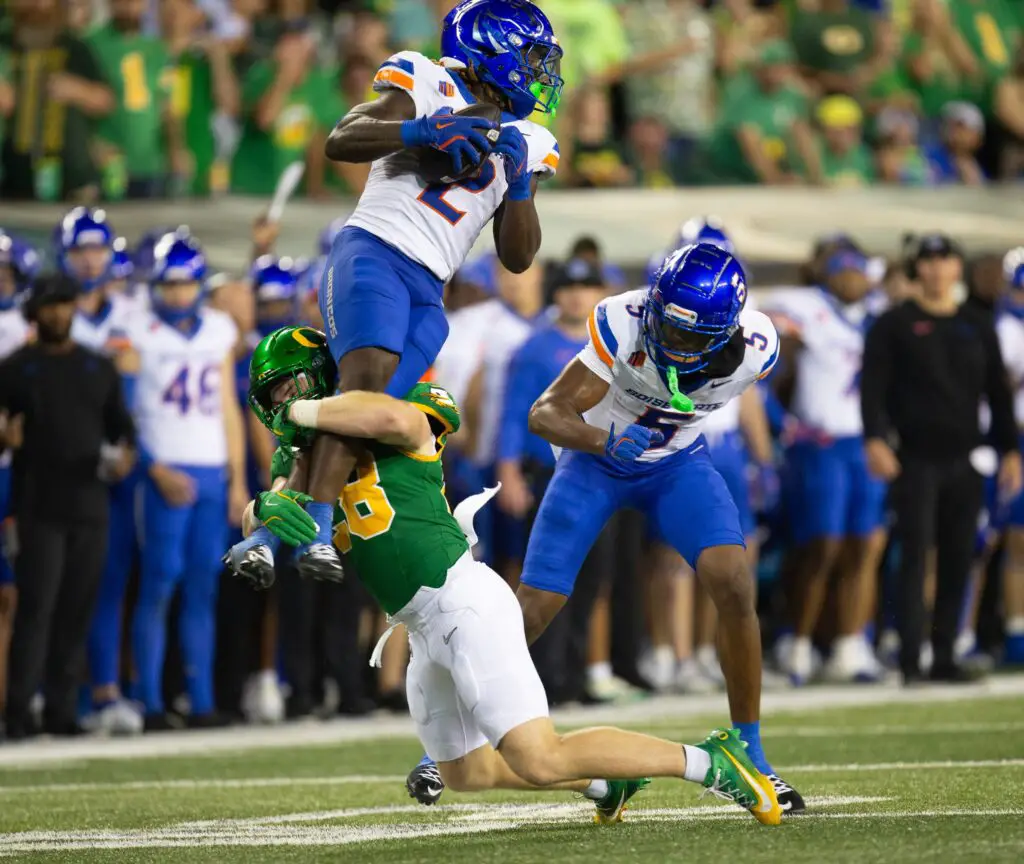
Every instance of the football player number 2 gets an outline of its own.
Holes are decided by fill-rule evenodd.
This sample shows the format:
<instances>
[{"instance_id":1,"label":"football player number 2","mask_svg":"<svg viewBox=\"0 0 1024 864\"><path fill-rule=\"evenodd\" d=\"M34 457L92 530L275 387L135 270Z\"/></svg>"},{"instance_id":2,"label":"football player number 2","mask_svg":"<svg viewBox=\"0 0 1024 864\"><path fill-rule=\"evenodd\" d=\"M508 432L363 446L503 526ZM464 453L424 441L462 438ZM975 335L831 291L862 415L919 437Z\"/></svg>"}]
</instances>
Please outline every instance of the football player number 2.
<instances>
[{"instance_id":1,"label":"football player number 2","mask_svg":"<svg viewBox=\"0 0 1024 864\"><path fill-rule=\"evenodd\" d=\"M163 393L162 403L174 406L181 415L187 414L193 409L204 415L216 414L221 408L220 381L220 365L211 365L195 370L186 365L180 368Z\"/></svg>"},{"instance_id":2,"label":"football player number 2","mask_svg":"<svg viewBox=\"0 0 1024 864\"><path fill-rule=\"evenodd\" d=\"M420 193L417 200L437 213L453 226L458 224L466 214L450 203L445 196L454 189L459 188L477 195L492 184L496 177L496 172L493 162L488 159L483 164L481 171L477 176L464 179L452 184L438 184L429 186Z\"/></svg>"},{"instance_id":3,"label":"football player number 2","mask_svg":"<svg viewBox=\"0 0 1024 864\"><path fill-rule=\"evenodd\" d=\"M367 454L357 467L357 479L347 484L344 488L339 502L346 519L335 528L334 542L342 553L350 552L352 546L351 535L367 541L383 534L390 529L396 514L380 482L379 470L372 455Z\"/></svg>"}]
</instances>

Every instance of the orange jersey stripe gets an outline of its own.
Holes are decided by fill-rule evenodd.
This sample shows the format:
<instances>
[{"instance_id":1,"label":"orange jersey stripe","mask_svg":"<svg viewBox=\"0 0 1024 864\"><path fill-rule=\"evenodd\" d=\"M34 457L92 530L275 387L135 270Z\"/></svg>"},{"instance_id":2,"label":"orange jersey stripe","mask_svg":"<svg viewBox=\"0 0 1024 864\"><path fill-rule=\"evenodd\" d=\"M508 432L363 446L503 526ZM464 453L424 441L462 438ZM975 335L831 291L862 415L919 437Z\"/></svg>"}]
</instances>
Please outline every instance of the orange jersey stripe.
<instances>
[{"instance_id":1,"label":"orange jersey stripe","mask_svg":"<svg viewBox=\"0 0 1024 864\"><path fill-rule=\"evenodd\" d=\"M412 76L399 69L392 67L385 67L378 70L374 79L374 83L387 83L406 90L412 91L414 87L414 80Z\"/></svg>"},{"instance_id":2,"label":"orange jersey stripe","mask_svg":"<svg viewBox=\"0 0 1024 864\"><path fill-rule=\"evenodd\" d=\"M596 323L594 310L592 311L588 319L588 329L591 341L599 357L604 364L610 368L614 366L614 360L601 340Z\"/></svg>"}]
</instances>

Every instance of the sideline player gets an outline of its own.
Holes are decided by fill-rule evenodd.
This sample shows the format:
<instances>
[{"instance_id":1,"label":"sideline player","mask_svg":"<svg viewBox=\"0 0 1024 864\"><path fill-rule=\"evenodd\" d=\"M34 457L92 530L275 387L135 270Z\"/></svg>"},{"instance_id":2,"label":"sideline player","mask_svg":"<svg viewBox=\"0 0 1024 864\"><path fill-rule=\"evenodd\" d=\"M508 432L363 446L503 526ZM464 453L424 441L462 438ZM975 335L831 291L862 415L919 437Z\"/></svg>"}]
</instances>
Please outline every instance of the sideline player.
<instances>
[{"instance_id":1,"label":"sideline player","mask_svg":"<svg viewBox=\"0 0 1024 864\"><path fill-rule=\"evenodd\" d=\"M778 357L778 336L764 314L745 310L746 275L736 259L715 245L701 244L681 248L666 259L652 286L613 297L600 304L590 319L590 342L530 410L530 429L563 451L531 532L519 593L529 642L536 638L566 603L582 561L605 523L619 509L632 506L645 514L660 537L683 556L713 600L719 616L719 647L733 721L759 770L773 781L784 810L799 811L805 807L801 796L776 775L765 758L760 741L761 643L755 592L737 510L725 482L712 465L702 433L702 420L770 372Z\"/></svg>"},{"instance_id":2,"label":"sideline player","mask_svg":"<svg viewBox=\"0 0 1024 864\"><path fill-rule=\"evenodd\" d=\"M517 274L530 267L542 241L534 199L538 180L556 172L558 145L548 131L526 119L535 111L554 112L563 86L559 73L562 51L543 12L528 0L463 0L444 19L441 38L442 59L436 63L415 52L401 51L383 63L373 81L380 98L353 108L330 134L325 150L329 160L373 164L366 187L353 214L334 242L320 289L321 312L334 359L338 363L340 390L367 390L401 396L428 371L447 335L448 327L441 300L444 283L458 270L486 224L493 219L496 250L504 266ZM296 553L299 572L323 578L340 578L341 562L330 543L330 517L337 492L354 469L357 444L320 434L311 453L306 491L313 497L306 508L322 528L316 540ZM416 173L416 148L431 148L451 156L454 175L477 163L478 171L449 185L425 185ZM253 569L267 568L276 542L269 531L258 531L250 540ZM498 106L503 112L500 134L488 119L452 113L477 102Z\"/></svg>"},{"instance_id":3,"label":"sideline player","mask_svg":"<svg viewBox=\"0 0 1024 864\"><path fill-rule=\"evenodd\" d=\"M138 675L138 699L144 705L146 730L168 729L171 723L164 711L162 687L168 606L177 587L181 584L181 642L190 706L190 725L203 726L218 723L213 700L216 589L230 513L237 525L248 498L245 477L242 418L234 387L234 350L239 334L228 314L204 306L205 258L196 240L183 230L164 237L156 244L152 274L152 310L132 320L130 363L137 375L135 415L143 471L142 498L143 551L140 584L132 628L133 651Z\"/></svg>"},{"instance_id":4,"label":"sideline player","mask_svg":"<svg viewBox=\"0 0 1024 864\"><path fill-rule=\"evenodd\" d=\"M412 652L406 683L410 708L419 736L445 782L457 791L503 789L580 792L595 801L599 822L619 822L625 802L647 782L628 779L644 775L688 779L748 809L761 824L778 825L782 814L772 785L751 763L735 730L714 732L695 747L610 727L587 729L559 736L549 718L547 698L525 642L521 609L510 587L487 565L472 560L472 516L497 490L469 498L456 519L444 500L441 458L447 435L459 430L458 408L445 389L418 383L402 401L385 394L354 391L323 399L334 390L333 360L321 334L309 328L286 328L263 340L254 353L250 389L252 409L282 438L283 450L313 429L366 439L354 479L343 488L332 522L334 543L351 558L362 580L394 623L407 626ZM318 532L310 517L292 498L279 495L277 488L261 494L258 509L268 518L278 519L299 541Z\"/></svg>"},{"instance_id":5,"label":"sideline player","mask_svg":"<svg viewBox=\"0 0 1024 864\"><path fill-rule=\"evenodd\" d=\"M1012 664L1024 664L1024 492L1014 500L1005 504L1005 515L1008 523L1006 531L1006 553L1003 577L1003 593L1006 623L1005 661ZM1015 415L1021 434L1021 447L1024 451L1024 263L1018 263L1009 274L1009 293L1000 305L996 328L1005 362L1015 394Z\"/></svg>"},{"instance_id":6,"label":"sideline player","mask_svg":"<svg viewBox=\"0 0 1024 864\"><path fill-rule=\"evenodd\" d=\"M143 732L142 719L135 708L122 699L119 685L122 631L123 599L137 549L136 501L139 473L133 470L122 481L110 485L110 512L107 553L89 634L88 649L93 711L84 718L83 725L91 731L103 731L115 734L137 734ZM59 268L78 284L80 291L70 336L81 345L110 357L121 373L126 405L132 409L134 376L124 374L124 354L128 344L129 322L139 307L123 293L111 289L116 277L116 237L104 210L76 207L67 213L58 225L55 251Z\"/></svg>"}]
</instances>

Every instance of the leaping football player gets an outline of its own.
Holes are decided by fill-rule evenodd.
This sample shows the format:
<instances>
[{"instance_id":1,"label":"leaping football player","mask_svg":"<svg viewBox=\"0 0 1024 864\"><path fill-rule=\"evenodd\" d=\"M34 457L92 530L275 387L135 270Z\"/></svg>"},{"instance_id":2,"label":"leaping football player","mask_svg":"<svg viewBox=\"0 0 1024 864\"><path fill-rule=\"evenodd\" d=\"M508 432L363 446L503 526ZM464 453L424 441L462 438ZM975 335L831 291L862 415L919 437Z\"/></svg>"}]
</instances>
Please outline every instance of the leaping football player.
<instances>
[{"instance_id":1,"label":"leaping football player","mask_svg":"<svg viewBox=\"0 0 1024 864\"><path fill-rule=\"evenodd\" d=\"M335 397L335 362L323 334L309 328L290 327L267 336L255 350L251 367L250 406L284 443L274 460L282 472L292 444L306 445L311 429L365 440L353 479L344 486L332 517L333 540L341 552L349 554L361 580L395 624L405 624L413 651L405 685L417 733L445 783L458 791L497 789L580 792L595 801L598 823L619 822L626 802L649 781L629 778L652 776L690 780L749 810L761 824L779 825L781 811L771 782L754 767L736 730L716 730L694 747L615 728L593 728L560 736L549 719L547 698L526 644L521 608L509 586L486 565L472 559L472 516L495 491L474 496L452 514L445 501L441 456L448 435L457 432L461 421L453 398L441 387L418 383L400 400L385 394L349 390ZM276 486L262 495L262 510L294 544L310 540L320 530L306 511ZM256 526L253 501L246 516L247 529Z\"/></svg>"},{"instance_id":2,"label":"leaping football player","mask_svg":"<svg viewBox=\"0 0 1024 864\"><path fill-rule=\"evenodd\" d=\"M702 432L703 420L770 372L778 357L779 337L766 315L744 308L748 284L742 267L732 255L715 245L703 243L681 247L666 259L650 287L611 297L597 306L589 322L590 342L531 408L529 429L563 450L531 531L518 596L524 613L527 641L535 640L567 601L583 560L606 521L622 507L641 509L661 538L687 561L714 602L719 616L719 649L733 723L758 770L772 781L783 809L792 812L805 808L801 796L777 776L764 756L760 739L761 643L752 576L737 508L721 475L713 467Z\"/></svg>"},{"instance_id":3,"label":"leaping football player","mask_svg":"<svg viewBox=\"0 0 1024 864\"><path fill-rule=\"evenodd\" d=\"M441 300L443 286L463 262L485 225L493 219L496 250L503 265L517 274L530 267L542 241L534 197L539 179L554 174L559 160L557 142L547 130L525 119L535 111L554 112L563 86L559 73L562 51L543 12L530 0L465 0L449 12L442 25L442 59L436 63L416 52L400 51L382 64L373 81L380 98L352 109L336 126L325 145L330 160L373 164L366 187L352 216L333 242L320 287L319 302L342 392L361 390L403 396L429 370L449 331ZM310 454L306 484L289 483L292 494L322 528L319 535L297 551L297 567L303 575L332 579L341 577L341 562L331 543L331 513L338 493L355 467L358 444L332 435L319 435ZM272 568L278 537L261 528L232 552L232 561L258 578ZM449 156L454 183L427 183L416 169L424 148ZM500 133L491 119L455 113L478 103L501 110Z\"/></svg>"}]
</instances>

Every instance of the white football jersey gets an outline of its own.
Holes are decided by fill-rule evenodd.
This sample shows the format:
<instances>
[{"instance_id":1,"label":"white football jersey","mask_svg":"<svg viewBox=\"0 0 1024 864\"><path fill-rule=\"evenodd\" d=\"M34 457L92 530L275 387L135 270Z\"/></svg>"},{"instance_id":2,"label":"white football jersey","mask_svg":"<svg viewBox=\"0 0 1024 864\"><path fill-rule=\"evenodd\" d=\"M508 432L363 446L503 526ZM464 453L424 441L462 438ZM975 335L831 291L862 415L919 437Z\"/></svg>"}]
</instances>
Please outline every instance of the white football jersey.
<instances>
[{"instance_id":1,"label":"white football jersey","mask_svg":"<svg viewBox=\"0 0 1024 864\"><path fill-rule=\"evenodd\" d=\"M796 376L791 412L808 432L834 438L858 436L864 434L860 406L860 378L868 313L864 303L844 305L821 288L802 288L776 292L762 304L782 335L798 338L803 346L796 360Z\"/></svg>"},{"instance_id":2,"label":"white football jersey","mask_svg":"<svg viewBox=\"0 0 1024 864\"><path fill-rule=\"evenodd\" d=\"M135 417L140 445L156 462L186 466L222 466L228 462L222 387L234 388L234 380L221 381L225 359L231 354L238 339L238 331L230 316L218 310L205 308L200 311L198 328L190 336L167 324L150 311L136 316L130 322L129 337L140 359L136 396Z\"/></svg>"},{"instance_id":3,"label":"white football jersey","mask_svg":"<svg viewBox=\"0 0 1024 864\"><path fill-rule=\"evenodd\" d=\"M502 304L495 299L474 304L448 315L449 334L433 365L433 379L445 388L452 396L458 406L464 403L471 379L479 367L482 360L486 341L494 331L494 323L497 319Z\"/></svg>"},{"instance_id":4,"label":"white football jersey","mask_svg":"<svg viewBox=\"0 0 1024 864\"><path fill-rule=\"evenodd\" d=\"M72 339L87 348L109 356L128 345L130 320L139 314L139 306L127 297L119 294L114 294L109 297L109 302L102 307L98 315L94 316L87 315L80 310L76 311L72 324L71 335Z\"/></svg>"},{"instance_id":5,"label":"white football jersey","mask_svg":"<svg viewBox=\"0 0 1024 864\"><path fill-rule=\"evenodd\" d=\"M482 388L478 427L473 462L480 467L490 466L494 461L509 364L513 355L532 333L537 322L523 319L499 300L494 300L494 315L485 334L482 357Z\"/></svg>"},{"instance_id":6,"label":"white football jersey","mask_svg":"<svg viewBox=\"0 0 1024 864\"><path fill-rule=\"evenodd\" d=\"M6 358L25 344L31 331L31 327L24 317L20 308L16 306L13 308L0 311L0 359Z\"/></svg>"},{"instance_id":7,"label":"white football jersey","mask_svg":"<svg viewBox=\"0 0 1024 864\"><path fill-rule=\"evenodd\" d=\"M1003 313L997 318L996 329L1004 362L1015 394L1015 416L1019 427L1024 433L1024 320L1008 313Z\"/></svg>"},{"instance_id":8,"label":"white football jersey","mask_svg":"<svg viewBox=\"0 0 1024 864\"><path fill-rule=\"evenodd\" d=\"M738 396L707 416L703 426L703 433L713 447L719 439L726 434L738 432L740 425L740 402ZM743 311L748 312L757 310L758 306L753 293L748 293Z\"/></svg>"},{"instance_id":9,"label":"white football jersey","mask_svg":"<svg viewBox=\"0 0 1024 864\"><path fill-rule=\"evenodd\" d=\"M408 154L399 152L375 161L357 207L346 224L366 230L432 271L441 281L448 281L462 264L486 224L492 219L508 188L501 158L492 154L478 177L447 186L426 187L408 164ZM377 91L399 89L409 94L413 100L417 117L429 116L448 106L455 112L475 102L458 75L416 52L404 51L390 57L378 70L373 85ZM528 120L516 120L511 118L503 124L518 128L528 144L528 171L541 175L553 175L558 168L558 145L550 132Z\"/></svg>"},{"instance_id":10,"label":"white football jersey","mask_svg":"<svg viewBox=\"0 0 1024 864\"><path fill-rule=\"evenodd\" d=\"M745 309L739 317L747 345L743 360L732 374L724 378L708 379L687 394L694 404L694 413L685 414L670 408L671 393L644 348L641 336L641 316L646 290L640 289L606 299L597 306L588 322L590 341L577 357L593 372L611 385L606 397L583 416L587 423L609 431L613 424L618 432L635 423L659 429L666 436L662 445L647 451L638 461L651 462L664 458L693 444L704 431L707 418L736 398L753 383L769 373L777 361L779 344L775 328L765 314Z\"/></svg>"}]
</instances>

